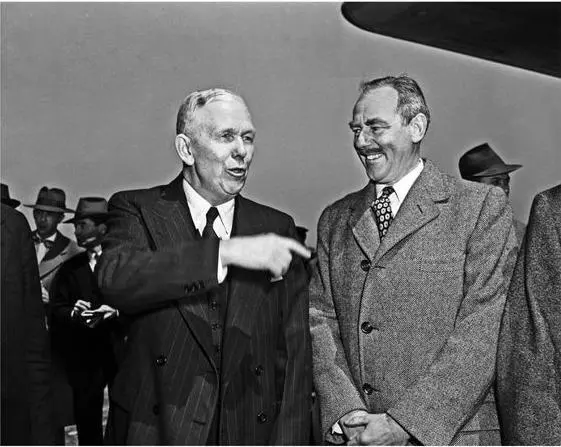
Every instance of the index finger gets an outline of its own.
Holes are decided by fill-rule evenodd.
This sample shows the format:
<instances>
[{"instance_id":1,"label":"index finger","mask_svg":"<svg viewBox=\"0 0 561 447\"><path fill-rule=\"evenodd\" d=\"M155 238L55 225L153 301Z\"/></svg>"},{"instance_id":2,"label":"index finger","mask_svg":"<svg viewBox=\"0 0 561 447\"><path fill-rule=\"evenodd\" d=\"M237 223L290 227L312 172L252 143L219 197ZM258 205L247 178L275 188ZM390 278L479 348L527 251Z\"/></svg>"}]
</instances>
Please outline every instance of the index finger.
<instances>
[{"instance_id":1,"label":"index finger","mask_svg":"<svg viewBox=\"0 0 561 447\"><path fill-rule=\"evenodd\" d=\"M308 259L311 257L311 253L309 249L295 240L289 238L285 238L286 248L287 248L292 252L306 259Z\"/></svg>"}]
</instances>

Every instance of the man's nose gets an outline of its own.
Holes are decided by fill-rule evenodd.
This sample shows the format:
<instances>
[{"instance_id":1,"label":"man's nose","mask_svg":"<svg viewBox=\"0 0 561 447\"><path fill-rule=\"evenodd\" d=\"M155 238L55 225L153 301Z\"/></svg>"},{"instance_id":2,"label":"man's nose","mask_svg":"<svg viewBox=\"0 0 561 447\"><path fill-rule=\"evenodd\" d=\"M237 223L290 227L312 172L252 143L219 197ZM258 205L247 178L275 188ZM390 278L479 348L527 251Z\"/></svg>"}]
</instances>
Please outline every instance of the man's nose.
<instances>
[{"instance_id":1,"label":"man's nose","mask_svg":"<svg viewBox=\"0 0 561 447\"><path fill-rule=\"evenodd\" d=\"M241 157L245 157L247 154L248 150L244 142L243 137L239 136L236 140L234 144L234 148L233 152L234 156Z\"/></svg>"},{"instance_id":2,"label":"man's nose","mask_svg":"<svg viewBox=\"0 0 561 447\"><path fill-rule=\"evenodd\" d=\"M367 139L366 139L364 130L362 129L361 129L357 131L357 134L355 134L355 147L360 148L362 148L368 145Z\"/></svg>"}]
</instances>

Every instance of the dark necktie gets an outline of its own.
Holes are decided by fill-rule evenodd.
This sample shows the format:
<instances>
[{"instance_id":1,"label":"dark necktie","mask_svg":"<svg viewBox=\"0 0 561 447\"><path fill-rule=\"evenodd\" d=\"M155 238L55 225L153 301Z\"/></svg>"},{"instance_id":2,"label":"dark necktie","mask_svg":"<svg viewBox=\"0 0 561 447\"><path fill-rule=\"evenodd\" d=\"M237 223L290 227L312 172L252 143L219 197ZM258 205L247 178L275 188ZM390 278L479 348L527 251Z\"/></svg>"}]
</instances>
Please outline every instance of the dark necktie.
<instances>
[{"instance_id":1,"label":"dark necktie","mask_svg":"<svg viewBox=\"0 0 561 447\"><path fill-rule=\"evenodd\" d=\"M215 232L213 228L214 221L215 221L219 214L216 207L211 207L208 211L206 215L206 224L203 230L202 235L202 239L219 239Z\"/></svg>"},{"instance_id":2,"label":"dark necktie","mask_svg":"<svg viewBox=\"0 0 561 447\"><path fill-rule=\"evenodd\" d=\"M51 249L53 247L54 243L53 241L46 239L41 238L39 234L38 233L34 233L32 237L35 244L44 244L44 245L47 250L47 251Z\"/></svg>"},{"instance_id":3,"label":"dark necktie","mask_svg":"<svg viewBox=\"0 0 561 447\"><path fill-rule=\"evenodd\" d=\"M375 214L377 226L379 232L380 240L382 240L386 234L393 219L390 201L389 197L394 191L393 187L387 185L383 190L381 195L374 202L372 206Z\"/></svg>"}]
</instances>

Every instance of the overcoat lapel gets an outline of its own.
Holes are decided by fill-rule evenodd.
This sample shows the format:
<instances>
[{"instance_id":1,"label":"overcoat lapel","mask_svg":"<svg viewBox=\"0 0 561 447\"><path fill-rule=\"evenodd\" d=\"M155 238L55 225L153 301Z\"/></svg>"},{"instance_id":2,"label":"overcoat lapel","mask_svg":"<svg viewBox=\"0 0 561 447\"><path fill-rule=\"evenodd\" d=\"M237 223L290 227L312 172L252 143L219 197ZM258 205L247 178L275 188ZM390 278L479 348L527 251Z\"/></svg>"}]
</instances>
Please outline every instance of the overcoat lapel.
<instances>
[{"instance_id":1,"label":"overcoat lapel","mask_svg":"<svg viewBox=\"0 0 561 447\"><path fill-rule=\"evenodd\" d=\"M442 175L430 161L425 161L425 166L422 172L409 191L399 210L391 224L387 233L380 245L374 257L374 262L376 263L389 253L403 241L438 216L440 212L438 206L434 203L447 200L449 193L445 187L443 182Z\"/></svg>"},{"instance_id":2,"label":"overcoat lapel","mask_svg":"<svg viewBox=\"0 0 561 447\"><path fill-rule=\"evenodd\" d=\"M48 275L60 265L65 260L64 257L65 251L69 245L70 240L59 232L57 232L53 247L47 251L45 255L39 264L39 274L41 280Z\"/></svg>"},{"instance_id":3,"label":"overcoat lapel","mask_svg":"<svg viewBox=\"0 0 561 447\"><path fill-rule=\"evenodd\" d=\"M370 182L361 192L354 205L348 222L351 228L356 241L366 256L372 261L379 247L380 241L378 231L373 213L371 207L372 203L376 198L376 192L374 183Z\"/></svg>"},{"instance_id":4,"label":"overcoat lapel","mask_svg":"<svg viewBox=\"0 0 561 447\"><path fill-rule=\"evenodd\" d=\"M251 271L246 269L230 268L230 290L224 337L223 362L224 382L228 382L228 374L237 371L237 365L241 360L250 340L253 323L257 317L262 300L266 297L266 289L271 286L267 272ZM263 222L256 210L251 209L251 203L239 195L236 202L232 235L239 236L255 235L263 232Z\"/></svg>"},{"instance_id":5,"label":"overcoat lapel","mask_svg":"<svg viewBox=\"0 0 561 447\"><path fill-rule=\"evenodd\" d=\"M164 187L160 199L150 208L143 208L142 213L157 249L161 247L179 244L201 238L193 222L187 203L182 184L183 178L181 174L168 185ZM192 331L194 336L208 356L213 361L212 333L209 323L208 306L205 295L184 300L178 305L178 310L181 314L183 319Z\"/></svg>"}]
</instances>

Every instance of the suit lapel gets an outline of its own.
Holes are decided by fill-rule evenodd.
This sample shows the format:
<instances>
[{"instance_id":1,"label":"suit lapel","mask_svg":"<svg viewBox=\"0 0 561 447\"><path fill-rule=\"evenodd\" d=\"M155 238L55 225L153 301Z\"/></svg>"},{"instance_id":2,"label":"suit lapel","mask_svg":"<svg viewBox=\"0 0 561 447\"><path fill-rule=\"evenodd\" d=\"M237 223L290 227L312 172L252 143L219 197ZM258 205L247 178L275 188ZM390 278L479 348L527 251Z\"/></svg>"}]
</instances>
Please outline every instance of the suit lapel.
<instances>
[{"instance_id":1,"label":"suit lapel","mask_svg":"<svg viewBox=\"0 0 561 447\"><path fill-rule=\"evenodd\" d=\"M266 296L264 291L270 284L267 272L250 271L245 269L231 268L229 273L230 279L230 287L224 337L223 362L223 370L226 375L237 370L237 365L241 360L252 335L252 327L259 311L261 302ZM239 195L236 201L232 236L245 236L258 234L263 232L263 220L255 210L251 208L251 203ZM225 384L229 377L225 376Z\"/></svg>"},{"instance_id":2,"label":"suit lapel","mask_svg":"<svg viewBox=\"0 0 561 447\"><path fill-rule=\"evenodd\" d=\"M164 187L160 199L150 208L145 208L141 211L156 245L155 249L166 246L175 245L194 240L200 239L200 235L196 229L189 210L182 184L183 178L181 174L173 181ZM178 305L178 310L186 324L190 327L196 339L212 361L213 356L212 335L209 322L208 306L206 296L201 296L183 300Z\"/></svg>"},{"instance_id":3,"label":"suit lapel","mask_svg":"<svg viewBox=\"0 0 561 447\"><path fill-rule=\"evenodd\" d=\"M422 172L409 191L390 227L385 237L381 243L374 257L374 261L377 262L395 247L397 246L409 236L416 232L439 215L440 211L435 202L440 202L448 199L449 193L443 182L442 175L430 161L425 161L425 166Z\"/></svg>"},{"instance_id":4,"label":"suit lapel","mask_svg":"<svg viewBox=\"0 0 561 447\"><path fill-rule=\"evenodd\" d=\"M380 243L378 231L373 213L371 209L371 206L376 197L376 192L374 182L370 182L361 192L354 205L348 222L351 227L354 237L356 241L366 256L372 261L378 249Z\"/></svg>"}]
</instances>

